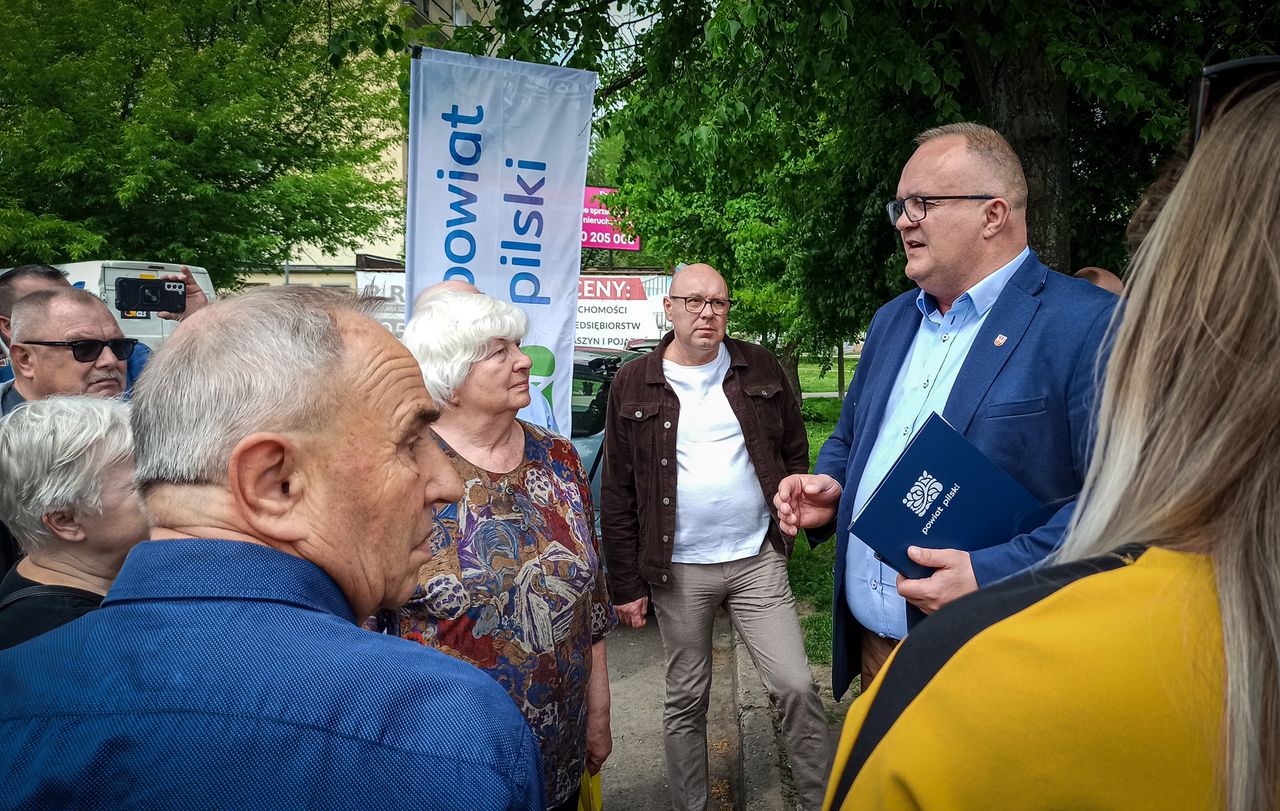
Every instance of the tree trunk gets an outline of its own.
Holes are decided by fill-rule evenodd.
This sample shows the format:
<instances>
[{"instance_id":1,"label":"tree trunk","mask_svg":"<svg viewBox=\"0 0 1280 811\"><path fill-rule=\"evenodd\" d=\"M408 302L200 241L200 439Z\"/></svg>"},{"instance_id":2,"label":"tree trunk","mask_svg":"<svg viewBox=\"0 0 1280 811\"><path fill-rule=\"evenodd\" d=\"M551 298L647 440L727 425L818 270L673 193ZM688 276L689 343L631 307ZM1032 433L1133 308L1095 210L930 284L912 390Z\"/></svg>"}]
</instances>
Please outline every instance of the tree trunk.
<instances>
[{"instance_id":1,"label":"tree trunk","mask_svg":"<svg viewBox=\"0 0 1280 811\"><path fill-rule=\"evenodd\" d=\"M843 348L843 341L836 346L838 373L838 397L842 400L845 394L846 387L845 376L846 372Z\"/></svg>"},{"instance_id":2,"label":"tree trunk","mask_svg":"<svg viewBox=\"0 0 1280 811\"><path fill-rule=\"evenodd\" d=\"M799 379L798 366L800 360L799 345L798 341L789 341L779 349L778 357L793 393L798 400L802 399L802 393Z\"/></svg>"},{"instance_id":3,"label":"tree trunk","mask_svg":"<svg viewBox=\"0 0 1280 811\"><path fill-rule=\"evenodd\" d=\"M1028 186L1027 218L1030 244L1044 263L1064 273L1072 273L1068 208L1069 186L1068 146L1065 133L1066 92L1049 65L1042 43L1034 39L1021 49L1015 49L991 69L991 99L992 126L1006 137L1021 160Z\"/></svg>"}]
</instances>

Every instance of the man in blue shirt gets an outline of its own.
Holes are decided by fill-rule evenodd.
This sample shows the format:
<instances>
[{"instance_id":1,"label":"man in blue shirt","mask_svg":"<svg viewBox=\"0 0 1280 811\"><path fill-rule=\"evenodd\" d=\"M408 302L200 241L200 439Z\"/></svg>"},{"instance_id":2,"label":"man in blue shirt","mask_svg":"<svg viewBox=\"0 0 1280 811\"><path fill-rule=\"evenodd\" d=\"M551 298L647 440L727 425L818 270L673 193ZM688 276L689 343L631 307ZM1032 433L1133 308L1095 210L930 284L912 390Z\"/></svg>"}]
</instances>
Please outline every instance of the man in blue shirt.
<instances>
[{"instance_id":1,"label":"man in blue shirt","mask_svg":"<svg viewBox=\"0 0 1280 811\"><path fill-rule=\"evenodd\" d=\"M427 558L434 507L460 498L460 483L429 433L437 413L413 357L354 300L316 288L257 289L213 305L195 317L155 355L132 400L137 482L152 520L151 539L134 548L99 610L0 654L0 783L8 808L248 809L252 808L539 809L544 798L537 745L507 693L479 670L418 644L365 631L356 624L380 607L399 607L411 595L417 570Z\"/></svg>"},{"instance_id":2,"label":"man in blue shirt","mask_svg":"<svg viewBox=\"0 0 1280 811\"><path fill-rule=\"evenodd\" d=\"M814 474L789 477L779 489L777 504L784 529L809 528L811 542L837 535L833 621L833 689L840 697L860 670L865 687L907 629L909 614L930 613L958 597L1038 563L1060 544L1084 478L1100 352L1117 299L1112 294L1048 269L1027 246L1027 186L1017 155L997 132L976 124L955 124L922 133L887 210L905 245L907 275L918 287L889 303L874 316L838 425L818 456ZM996 546L974 552L912 548L911 559L936 571L925 579L902 579L847 528L927 417L936 412L1041 500L1060 507L1045 525Z\"/></svg>"}]
</instances>

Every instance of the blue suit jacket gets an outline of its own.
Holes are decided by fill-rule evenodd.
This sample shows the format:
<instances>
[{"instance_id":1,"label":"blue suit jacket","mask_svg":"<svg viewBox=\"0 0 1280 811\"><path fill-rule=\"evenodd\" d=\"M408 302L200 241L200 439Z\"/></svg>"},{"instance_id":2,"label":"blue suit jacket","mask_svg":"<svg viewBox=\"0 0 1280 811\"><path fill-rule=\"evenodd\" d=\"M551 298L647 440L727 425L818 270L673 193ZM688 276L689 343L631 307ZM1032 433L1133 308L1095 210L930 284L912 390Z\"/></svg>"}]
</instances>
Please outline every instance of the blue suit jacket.
<instances>
[{"instance_id":1,"label":"blue suit jacket","mask_svg":"<svg viewBox=\"0 0 1280 811\"><path fill-rule=\"evenodd\" d=\"M1029 567L1042 560L1060 544L1084 478L1093 434L1091 423L1101 370L1098 361L1117 297L1086 282L1051 271L1032 253L1015 272L989 312L956 380L943 414L949 423L1041 500L1062 505L1044 526L991 548L972 553L971 560L980 587ZM918 290L911 290L882 307L873 318L837 427L819 454L814 470L842 482L843 492L835 524L809 531L810 540L821 541L835 531L837 542L833 615L833 690L839 698L860 669L860 627L851 614L844 596L845 555L855 493L882 421L888 396L916 335L922 316L915 302Z\"/></svg>"}]
</instances>

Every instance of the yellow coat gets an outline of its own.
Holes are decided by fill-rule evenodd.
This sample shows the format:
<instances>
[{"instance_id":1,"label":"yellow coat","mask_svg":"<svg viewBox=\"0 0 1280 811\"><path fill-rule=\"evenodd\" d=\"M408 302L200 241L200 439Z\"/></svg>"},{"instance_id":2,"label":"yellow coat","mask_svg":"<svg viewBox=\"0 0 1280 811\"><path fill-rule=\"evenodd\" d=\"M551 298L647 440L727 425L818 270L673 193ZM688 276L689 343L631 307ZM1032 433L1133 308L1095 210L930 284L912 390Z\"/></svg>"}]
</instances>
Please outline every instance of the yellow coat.
<instances>
[{"instance_id":1,"label":"yellow coat","mask_svg":"<svg viewBox=\"0 0 1280 811\"><path fill-rule=\"evenodd\" d=\"M1225 794L1219 782L1224 673L1220 616L1211 562L1202 556L1134 546L1103 557L1024 574L956 602L916 628L847 715L826 799L827 809L1193 809L1222 807Z\"/></svg>"}]
</instances>

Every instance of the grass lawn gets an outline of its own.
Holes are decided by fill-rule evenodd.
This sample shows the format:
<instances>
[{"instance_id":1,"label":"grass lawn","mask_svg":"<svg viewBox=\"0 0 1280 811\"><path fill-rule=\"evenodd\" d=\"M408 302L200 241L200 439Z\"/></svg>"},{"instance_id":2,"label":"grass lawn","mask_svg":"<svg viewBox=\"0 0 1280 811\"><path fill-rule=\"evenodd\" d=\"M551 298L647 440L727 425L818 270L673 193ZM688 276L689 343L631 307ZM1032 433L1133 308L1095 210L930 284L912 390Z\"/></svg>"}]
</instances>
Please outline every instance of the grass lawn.
<instances>
[{"instance_id":1,"label":"grass lawn","mask_svg":"<svg viewBox=\"0 0 1280 811\"><path fill-rule=\"evenodd\" d=\"M801 605L802 625L807 653L811 662L818 664L831 664L831 619L830 614L833 591L834 540L830 540L811 550L803 532L797 538L794 552L789 565L789 579L795 597ZM814 398L804 401L803 410L810 447L810 469L823 443L830 435L839 417L841 401L835 398Z\"/></svg>"},{"instance_id":2,"label":"grass lawn","mask_svg":"<svg viewBox=\"0 0 1280 811\"><path fill-rule=\"evenodd\" d=\"M811 358L803 360L798 364L798 370L801 388L801 392L833 392L839 390L838 381L838 372L833 355L831 359L831 365L825 374L821 374L822 362L818 359ZM854 355L846 355L846 370L845 388L847 388L857 361Z\"/></svg>"}]
</instances>

